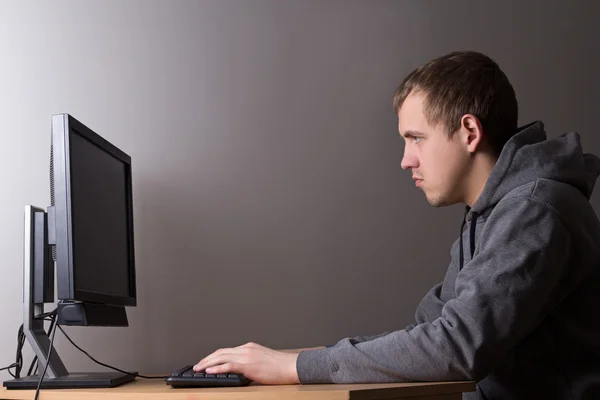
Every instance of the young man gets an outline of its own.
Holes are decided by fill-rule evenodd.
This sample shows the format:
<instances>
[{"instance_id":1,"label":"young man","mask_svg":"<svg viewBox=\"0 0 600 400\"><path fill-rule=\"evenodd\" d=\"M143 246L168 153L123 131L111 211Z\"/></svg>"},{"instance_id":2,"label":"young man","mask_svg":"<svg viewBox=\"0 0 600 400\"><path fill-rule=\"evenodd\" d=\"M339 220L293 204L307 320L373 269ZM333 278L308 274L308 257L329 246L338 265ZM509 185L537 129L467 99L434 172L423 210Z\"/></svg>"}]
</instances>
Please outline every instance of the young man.
<instances>
[{"instance_id":1,"label":"young man","mask_svg":"<svg viewBox=\"0 0 600 400\"><path fill-rule=\"evenodd\" d=\"M331 347L277 351L252 343L230 349L221 349L200 361L194 369L211 373L237 372L257 382L268 384L317 383L348 383L465 380L477 380L477 391L464 396L469 399L600 399L600 224L588 200L600 171L600 158L582 153L579 135L571 132L555 139L547 139L541 121L517 128L518 108L512 84L494 61L477 52L455 52L431 61L409 74L396 92L393 100L405 146L402 168L410 170L416 185L424 192L429 203L436 207L462 203L467 206L462 231L451 250L451 262L443 282L430 289L417 308L415 325L373 337L346 338Z\"/></svg>"}]
</instances>

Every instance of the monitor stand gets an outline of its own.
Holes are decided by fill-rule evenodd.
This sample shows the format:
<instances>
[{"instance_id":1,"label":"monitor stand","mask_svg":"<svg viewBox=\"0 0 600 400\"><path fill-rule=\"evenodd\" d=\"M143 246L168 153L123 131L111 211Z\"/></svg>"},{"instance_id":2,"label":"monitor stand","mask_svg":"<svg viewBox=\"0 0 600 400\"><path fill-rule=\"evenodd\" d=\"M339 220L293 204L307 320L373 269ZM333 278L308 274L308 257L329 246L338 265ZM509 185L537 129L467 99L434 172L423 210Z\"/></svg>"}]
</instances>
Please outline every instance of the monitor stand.
<instances>
[{"instance_id":1,"label":"monitor stand","mask_svg":"<svg viewBox=\"0 0 600 400\"><path fill-rule=\"evenodd\" d=\"M25 209L24 254L24 318L23 327L26 338L38 359L40 370L43 371L47 361L50 348L50 339L44 329L43 320L33 317L44 312L44 303L53 301L54 293L46 288L53 288L53 275L49 266L50 261L48 241L48 215L43 209L27 205ZM55 348L53 348L46 373L40 388L47 389L92 388L105 388L114 387L135 380L135 373L107 372L79 373L69 373L60 358ZM36 389L38 385L40 376L35 375L4 381L3 385L8 389Z\"/></svg>"},{"instance_id":2,"label":"monitor stand","mask_svg":"<svg viewBox=\"0 0 600 400\"><path fill-rule=\"evenodd\" d=\"M108 388L118 386L131 381L135 380L135 375L121 373L116 371L114 372L74 373L69 373L63 376L52 378L45 377L41 386L42 389L61 389L84 388ZM6 389L36 389L38 385L40 376L38 375L33 375L3 382Z\"/></svg>"}]
</instances>

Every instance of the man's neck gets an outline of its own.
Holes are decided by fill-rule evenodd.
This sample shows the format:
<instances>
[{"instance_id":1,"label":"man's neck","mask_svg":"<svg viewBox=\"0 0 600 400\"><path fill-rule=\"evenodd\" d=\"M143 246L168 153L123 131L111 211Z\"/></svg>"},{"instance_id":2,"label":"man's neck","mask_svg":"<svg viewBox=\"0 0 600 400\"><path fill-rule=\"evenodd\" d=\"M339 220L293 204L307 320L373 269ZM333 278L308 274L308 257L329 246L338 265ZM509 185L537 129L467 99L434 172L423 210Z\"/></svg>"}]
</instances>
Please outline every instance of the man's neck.
<instances>
[{"instance_id":1,"label":"man's neck","mask_svg":"<svg viewBox=\"0 0 600 400\"><path fill-rule=\"evenodd\" d=\"M476 156L471 170L472 174L470 175L465 198L465 204L472 208L479 198L484 188L493 168L498 158L489 153L481 153Z\"/></svg>"}]
</instances>

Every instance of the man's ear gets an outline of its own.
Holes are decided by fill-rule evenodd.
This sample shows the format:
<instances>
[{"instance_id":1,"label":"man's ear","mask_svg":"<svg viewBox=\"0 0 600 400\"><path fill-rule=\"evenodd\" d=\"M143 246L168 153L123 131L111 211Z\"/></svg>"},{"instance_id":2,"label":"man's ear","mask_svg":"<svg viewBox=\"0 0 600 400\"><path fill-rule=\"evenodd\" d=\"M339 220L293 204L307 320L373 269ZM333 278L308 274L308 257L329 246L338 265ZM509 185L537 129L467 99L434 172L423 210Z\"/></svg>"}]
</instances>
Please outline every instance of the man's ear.
<instances>
[{"instance_id":1,"label":"man's ear","mask_svg":"<svg viewBox=\"0 0 600 400\"><path fill-rule=\"evenodd\" d=\"M464 114L461 119L461 125L460 129L462 134L462 138L467 148L470 153L474 153L477 149L483 146L483 131L481 123L479 119L475 115L471 114Z\"/></svg>"}]
</instances>

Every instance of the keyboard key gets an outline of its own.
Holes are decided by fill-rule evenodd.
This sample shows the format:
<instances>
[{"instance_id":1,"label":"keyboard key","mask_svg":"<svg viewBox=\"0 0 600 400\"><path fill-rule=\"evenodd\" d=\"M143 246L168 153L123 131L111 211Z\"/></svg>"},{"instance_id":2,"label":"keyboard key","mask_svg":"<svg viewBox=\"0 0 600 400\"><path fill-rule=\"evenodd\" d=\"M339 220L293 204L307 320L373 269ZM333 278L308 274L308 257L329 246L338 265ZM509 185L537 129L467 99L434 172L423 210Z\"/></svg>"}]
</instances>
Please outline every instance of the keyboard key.
<instances>
[{"instance_id":1,"label":"keyboard key","mask_svg":"<svg viewBox=\"0 0 600 400\"><path fill-rule=\"evenodd\" d=\"M183 373L192 368L192 366L186 366L176 371L171 375L174 376L181 376Z\"/></svg>"},{"instance_id":2,"label":"keyboard key","mask_svg":"<svg viewBox=\"0 0 600 400\"><path fill-rule=\"evenodd\" d=\"M192 376L197 377L205 377L205 373L201 372L200 373L196 373Z\"/></svg>"},{"instance_id":3,"label":"keyboard key","mask_svg":"<svg viewBox=\"0 0 600 400\"><path fill-rule=\"evenodd\" d=\"M227 378L227 374L217 374L217 378Z\"/></svg>"}]
</instances>

